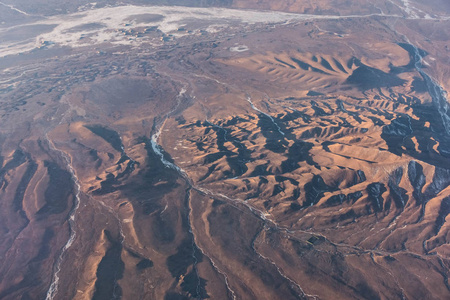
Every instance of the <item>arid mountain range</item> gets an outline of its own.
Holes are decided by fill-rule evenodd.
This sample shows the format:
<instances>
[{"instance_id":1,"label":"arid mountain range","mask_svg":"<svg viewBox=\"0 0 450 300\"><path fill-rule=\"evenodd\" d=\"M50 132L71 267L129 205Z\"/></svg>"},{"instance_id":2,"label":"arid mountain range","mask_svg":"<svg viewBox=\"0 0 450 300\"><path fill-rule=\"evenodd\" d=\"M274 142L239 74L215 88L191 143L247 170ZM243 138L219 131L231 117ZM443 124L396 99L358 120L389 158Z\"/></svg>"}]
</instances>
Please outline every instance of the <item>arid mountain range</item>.
<instances>
[{"instance_id":1,"label":"arid mountain range","mask_svg":"<svg viewBox=\"0 0 450 300\"><path fill-rule=\"evenodd\" d=\"M448 299L450 295L450 113L448 92L450 88L450 4L446 1L332 1L238 1L85 1L0 1L0 258L0 299Z\"/></svg>"}]
</instances>

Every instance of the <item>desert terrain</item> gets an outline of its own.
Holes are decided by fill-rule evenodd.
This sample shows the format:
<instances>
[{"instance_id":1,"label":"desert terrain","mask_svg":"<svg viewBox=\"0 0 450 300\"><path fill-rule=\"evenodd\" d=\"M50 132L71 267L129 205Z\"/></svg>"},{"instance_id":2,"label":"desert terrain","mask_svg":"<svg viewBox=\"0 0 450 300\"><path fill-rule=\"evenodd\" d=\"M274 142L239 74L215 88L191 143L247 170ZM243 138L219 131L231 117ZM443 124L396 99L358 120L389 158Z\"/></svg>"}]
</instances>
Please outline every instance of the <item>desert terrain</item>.
<instances>
[{"instance_id":1,"label":"desert terrain","mask_svg":"<svg viewBox=\"0 0 450 300\"><path fill-rule=\"evenodd\" d=\"M446 299L450 297L449 273L450 265L450 110L447 92L450 88L450 5L445 1L348 1L184 1L66 2L2 0L0 4L0 271L0 299Z\"/></svg>"}]
</instances>

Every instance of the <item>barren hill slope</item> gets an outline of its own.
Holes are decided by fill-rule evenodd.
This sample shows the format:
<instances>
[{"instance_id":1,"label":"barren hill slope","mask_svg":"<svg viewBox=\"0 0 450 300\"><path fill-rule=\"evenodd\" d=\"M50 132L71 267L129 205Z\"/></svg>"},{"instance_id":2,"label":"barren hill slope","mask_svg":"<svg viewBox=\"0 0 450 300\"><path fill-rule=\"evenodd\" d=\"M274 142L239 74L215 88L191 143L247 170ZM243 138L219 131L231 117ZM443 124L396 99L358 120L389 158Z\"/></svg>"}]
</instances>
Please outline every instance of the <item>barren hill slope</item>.
<instances>
[{"instance_id":1,"label":"barren hill slope","mask_svg":"<svg viewBox=\"0 0 450 300\"><path fill-rule=\"evenodd\" d=\"M85 7L77 13L34 20L32 35L41 42L36 45L28 36L16 42L9 31L20 32L21 26L0 31L8 42L1 57L0 95L0 256L0 299L425 299L446 299L450 295L449 276L450 153L449 64L448 15L412 1L381 1L349 7L345 1L232 1L233 8L272 9L272 12L234 9L157 7ZM276 11L310 13L315 15L290 14Z\"/></svg>"}]
</instances>

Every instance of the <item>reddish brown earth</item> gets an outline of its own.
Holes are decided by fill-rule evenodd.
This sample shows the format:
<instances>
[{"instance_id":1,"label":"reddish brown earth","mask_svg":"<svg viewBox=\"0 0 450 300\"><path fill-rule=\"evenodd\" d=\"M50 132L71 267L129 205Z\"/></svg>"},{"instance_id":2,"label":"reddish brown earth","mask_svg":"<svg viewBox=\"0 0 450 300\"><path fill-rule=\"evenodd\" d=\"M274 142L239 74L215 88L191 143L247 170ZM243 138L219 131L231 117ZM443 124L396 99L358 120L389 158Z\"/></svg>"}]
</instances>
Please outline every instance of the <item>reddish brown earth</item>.
<instances>
[{"instance_id":1,"label":"reddish brown earth","mask_svg":"<svg viewBox=\"0 0 450 300\"><path fill-rule=\"evenodd\" d=\"M219 19L229 11L210 11L218 20L205 18L183 19L186 24L170 33L134 23L138 14L131 15L122 35L144 39L130 44L94 39L91 46L41 44L41 48L0 57L0 258L0 299L421 299L447 299L450 295L449 277L450 258L450 113L447 95L450 85L448 3L436 1L425 4L392 0L348 5L347 1L240 1L196 3L202 5L323 15L297 20L278 12L281 20L249 23L229 18L225 27ZM15 11L3 5L4 14L44 20L54 13L50 6L30 7L18 1ZM164 20L173 10L162 17L139 14L139 19ZM11 39L8 28L0 33Z\"/></svg>"}]
</instances>

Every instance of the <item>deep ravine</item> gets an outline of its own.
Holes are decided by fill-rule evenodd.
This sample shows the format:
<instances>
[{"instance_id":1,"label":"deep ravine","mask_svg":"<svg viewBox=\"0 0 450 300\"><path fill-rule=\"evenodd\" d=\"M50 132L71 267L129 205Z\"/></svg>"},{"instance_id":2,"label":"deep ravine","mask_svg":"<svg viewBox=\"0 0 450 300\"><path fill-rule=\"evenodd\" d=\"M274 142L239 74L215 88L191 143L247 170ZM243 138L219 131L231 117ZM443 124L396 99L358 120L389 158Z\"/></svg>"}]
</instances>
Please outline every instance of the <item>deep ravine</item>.
<instances>
[{"instance_id":1,"label":"deep ravine","mask_svg":"<svg viewBox=\"0 0 450 300\"><path fill-rule=\"evenodd\" d=\"M58 293L59 281L59 274L61 270L61 264L67 251L71 246L76 236L75 225L76 227L76 215L78 208L80 204L80 184L77 176L73 167L70 159L68 155L63 151L55 147L54 143L49 139L48 134L45 137L49 145L50 149L56 152L60 153L61 157L65 160L67 169L68 169L72 177L73 183L76 187L75 192L75 199L73 207L70 211L68 220L69 228L69 238L65 245L62 248L59 254L53 267L52 281L47 292L46 296L46 300L53 300Z\"/></svg>"}]
</instances>

